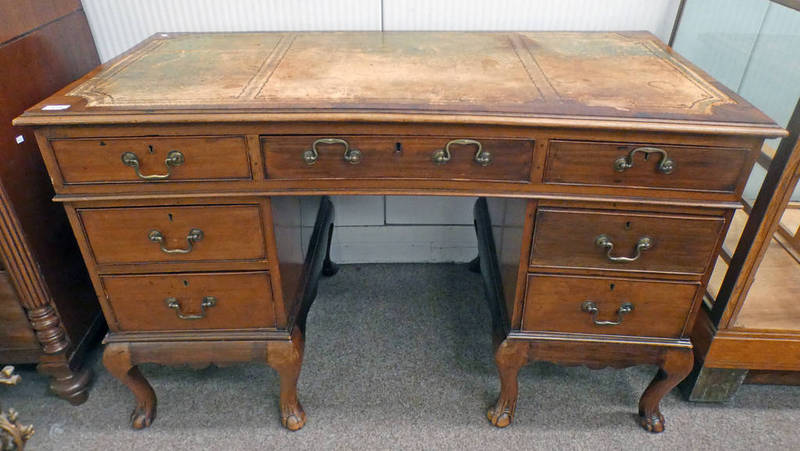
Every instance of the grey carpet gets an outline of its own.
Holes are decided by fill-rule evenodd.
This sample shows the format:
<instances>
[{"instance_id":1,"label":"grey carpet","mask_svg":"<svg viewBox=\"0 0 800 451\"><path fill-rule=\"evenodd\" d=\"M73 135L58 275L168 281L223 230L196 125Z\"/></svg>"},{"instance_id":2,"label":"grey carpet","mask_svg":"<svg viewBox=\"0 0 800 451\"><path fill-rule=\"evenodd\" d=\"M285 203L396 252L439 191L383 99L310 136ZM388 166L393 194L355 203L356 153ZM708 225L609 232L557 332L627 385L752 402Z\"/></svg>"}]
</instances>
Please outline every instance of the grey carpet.
<instances>
[{"instance_id":1,"label":"grey carpet","mask_svg":"<svg viewBox=\"0 0 800 451\"><path fill-rule=\"evenodd\" d=\"M33 423L37 431L29 445L31 450L220 449L505 449L795 449L799 446L800 387L743 386L732 403L721 405L690 404L675 391L664 398L661 408L667 419L667 431L657 435L648 434L635 423L637 399L654 374L654 367L594 371L581 367L567 368L545 363L530 364L520 373L520 395L515 423L502 431L491 427L484 415L500 388L491 353L490 323L479 276L467 271L465 265L356 265L344 266L336 277L321 280L319 296L309 315L305 360L299 386L300 398L309 417L305 428L293 434L280 427L277 405L278 383L275 373L266 366L255 364L199 370L142 365L143 371L155 389L159 400L158 417L149 429L133 432L127 423L133 396L103 369L96 352L92 360L97 375L88 402L75 408L46 392L46 380L30 369L23 369L21 386L0 389L3 408L16 407L24 423Z\"/></svg>"}]
</instances>

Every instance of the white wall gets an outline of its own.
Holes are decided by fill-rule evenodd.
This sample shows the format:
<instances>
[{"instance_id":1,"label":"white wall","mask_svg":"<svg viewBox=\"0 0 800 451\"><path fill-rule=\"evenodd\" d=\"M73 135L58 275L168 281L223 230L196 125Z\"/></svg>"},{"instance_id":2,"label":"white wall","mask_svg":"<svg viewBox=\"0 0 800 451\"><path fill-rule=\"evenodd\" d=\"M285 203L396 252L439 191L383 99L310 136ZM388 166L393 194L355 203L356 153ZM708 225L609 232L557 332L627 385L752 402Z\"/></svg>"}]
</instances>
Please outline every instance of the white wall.
<instances>
[{"instance_id":1,"label":"white wall","mask_svg":"<svg viewBox=\"0 0 800 451\"><path fill-rule=\"evenodd\" d=\"M366 30L648 30L667 41L680 0L304 0L82 0L101 59L106 62L155 32L205 31ZM334 198L337 210L337 231L334 237L333 257L343 263L366 262L421 262L468 261L477 253L471 215L473 198L355 196ZM304 224L314 224L310 202L306 202Z\"/></svg>"}]
</instances>

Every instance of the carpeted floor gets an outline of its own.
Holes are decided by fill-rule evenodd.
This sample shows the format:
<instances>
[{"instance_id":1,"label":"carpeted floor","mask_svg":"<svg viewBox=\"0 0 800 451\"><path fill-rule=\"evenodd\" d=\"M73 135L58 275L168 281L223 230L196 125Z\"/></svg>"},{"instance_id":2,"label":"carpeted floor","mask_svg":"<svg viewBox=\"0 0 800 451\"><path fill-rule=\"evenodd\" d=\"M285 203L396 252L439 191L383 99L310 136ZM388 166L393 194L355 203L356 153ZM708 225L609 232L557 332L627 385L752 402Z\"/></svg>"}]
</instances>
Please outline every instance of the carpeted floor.
<instances>
[{"instance_id":1,"label":"carpeted floor","mask_svg":"<svg viewBox=\"0 0 800 451\"><path fill-rule=\"evenodd\" d=\"M800 387L766 386L743 386L733 402L723 405L690 404L674 391L661 402L668 430L655 436L640 429L635 420L637 399L653 375L654 367L596 371L537 363L523 368L520 375L520 395L515 424L503 430L494 429L485 418L486 408L498 394L499 384L492 358L489 319L479 275L468 272L465 265L356 265L344 266L336 277L321 280L319 296L309 315L305 360L299 386L300 397L309 419L304 429L293 434L280 427L277 407L278 383L275 373L265 366L255 364L199 370L142 365L142 369L158 393L158 418L148 430L132 431L127 420L133 404L131 393L103 370L97 352L93 359L96 377L88 402L75 408L47 393L46 380L31 369L21 369L22 384L0 390L3 408L15 407L24 423L34 423L36 432L28 447L32 450L218 449L742 449L796 449L800 444Z\"/></svg>"}]
</instances>

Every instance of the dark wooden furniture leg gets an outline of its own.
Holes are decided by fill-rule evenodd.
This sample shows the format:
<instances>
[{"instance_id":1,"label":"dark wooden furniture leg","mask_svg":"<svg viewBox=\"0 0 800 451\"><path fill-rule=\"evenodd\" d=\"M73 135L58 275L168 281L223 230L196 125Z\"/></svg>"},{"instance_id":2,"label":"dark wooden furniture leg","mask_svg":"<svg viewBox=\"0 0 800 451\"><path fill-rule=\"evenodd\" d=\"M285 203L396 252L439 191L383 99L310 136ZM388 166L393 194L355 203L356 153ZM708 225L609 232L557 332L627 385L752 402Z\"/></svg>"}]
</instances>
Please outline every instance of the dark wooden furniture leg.
<instances>
[{"instance_id":1,"label":"dark wooden furniture leg","mask_svg":"<svg viewBox=\"0 0 800 451\"><path fill-rule=\"evenodd\" d=\"M658 371L653 380L643 393L639 403L640 425L647 431L656 433L664 431L664 418L659 409L660 400L683 380L692 370L694 358L691 349L681 348L667 350L663 352L662 362Z\"/></svg>"},{"instance_id":2,"label":"dark wooden furniture leg","mask_svg":"<svg viewBox=\"0 0 800 451\"><path fill-rule=\"evenodd\" d=\"M43 355L37 367L38 372L46 375L50 377L50 388L56 395L74 405L79 405L85 402L88 398L90 383L93 377L91 369L83 367L72 369L66 359L58 358L51 362L47 355Z\"/></svg>"},{"instance_id":3,"label":"dark wooden furniture leg","mask_svg":"<svg viewBox=\"0 0 800 451\"><path fill-rule=\"evenodd\" d=\"M475 273L480 273L481 269L480 264L480 256L476 256L475 258L468 263L468 270Z\"/></svg>"},{"instance_id":4,"label":"dark wooden furniture leg","mask_svg":"<svg viewBox=\"0 0 800 451\"><path fill-rule=\"evenodd\" d=\"M513 420L518 396L518 374L523 365L528 364L528 343L505 339L496 346L495 360L500 377L501 390L496 404L488 409L487 416L490 422L495 426L502 428L510 425Z\"/></svg>"},{"instance_id":5,"label":"dark wooden furniture leg","mask_svg":"<svg viewBox=\"0 0 800 451\"><path fill-rule=\"evenodd\" d=\"M283 426L292 431L296 431L302 428L306 421L306 415L298 399L297 390L297 382L301 371L304 348L304 340L301 332L296 328L293 333L291 341L285 342L279 342L273 341L267 342L267 363L278 372L280 380L280 401L281 422Z\"/></svg>"},{"instance_id":6,"label":"dark wooden furniture leg","mask_svg":"<svg viewBox=\"0 0 800 451\"><path fill-rule=\"evenodd\" d=\"M324 259L322 269L322 275L329 277L333 276L338 273L339 267L336 263L332 261L330 257L330 253L332 242L332 238L334 230L334 224L332 221L329 227L327 241L325 258ZM330 209L333 209L332 203L331 205Z\"/></svg>"},{"instance_id":7,"label":"dark wooden furniture leg","mask_svg":"<svg viewBox=\"0 0 800 451\"><path fill-rule=\"evenodd\" d=\"M149 426L156 417L156 396L151 386L133 362L129 346L124 343L111 343L106 346L103 355L103 363L107 370L121 382L129 388L136 398L136 406L131 415L131 424L134 429L142 429Z\"/></svg>"},{"instance_id":8,"label":"dark wooden furniture leg","mask_svg":"<svg viewBox=\"0 0 800 451\"><path fill-rule=\"evenodd\" d=\"M52 305L29 309L27 313L28 319L41 346L42 351L37 368L39 372L50 377L50 389L58 396L74 405L80 405L88 399L89 386L92 379L92 371L88 368L81 367L86 351L85 346L80 349L72 349L66 337L66 333L56 312ZM95 327L91 326L86 332L90 342L94 340L96 335ZM73 354L73 359L68 358L68 353Z\"/></svg>"}]
</instances>

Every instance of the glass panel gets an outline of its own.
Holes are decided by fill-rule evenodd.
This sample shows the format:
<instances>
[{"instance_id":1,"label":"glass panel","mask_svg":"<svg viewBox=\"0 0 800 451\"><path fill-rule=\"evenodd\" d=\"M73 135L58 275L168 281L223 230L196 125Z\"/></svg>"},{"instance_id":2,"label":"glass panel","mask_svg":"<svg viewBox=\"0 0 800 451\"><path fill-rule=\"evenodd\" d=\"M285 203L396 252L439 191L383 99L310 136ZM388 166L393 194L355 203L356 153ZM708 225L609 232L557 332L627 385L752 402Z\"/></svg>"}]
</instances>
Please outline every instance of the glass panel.
<instances>
[{"instance_id":1,"label":"glass panel","mask_svg":"<svg viewBox=\"0 0 800 451\"><path fill-rule=\"evenodd\" d=\"M761 24L770 5L769 0L687 0L673 46L675 50L731 89L737 90L745 73L752 49L756 41Z\"/></svg>"},{"instance_id":2,"label":"glass panel","mask_svg":"<svg viewBox=\"0 0 800 451\"><path fill-rule=\"evenodd\" d=\"M674 43L674 49L752 103L780 124L786 126L800 95L800 12L767 0L687 0ZM800 323L800 303L796 295L800 290L800 239L792 236L800 224L800 209L787 210L782 221L787 230L772 240L735 322L735 327L774 330L798 330ZM723 247L728 255L735 249L747 217L745 211L737 211ZM743 195L743 199L753 202L763 182L767 171L757 164L751 173ZM707 291L709 297L715 298L728 267L721 256L716 263ZM779 140L769 140L764 144L772 148L772 154L779 144ZM800 199L800 188L796 188L792 199Z\"/></svg>"},{"instance_id":3,"label":"glass panel","mask_svg":"<svg viewBox=\"0 0 800 451\"><path fill-rule=\"evenodd\" d=\"M778 4L772 3L769 7L761 32L758 36L751 57L740 86L739 93L781 125L786 126L800 95L800 32L800 12L791 9Z\"/></svg>"}]
</instances>

